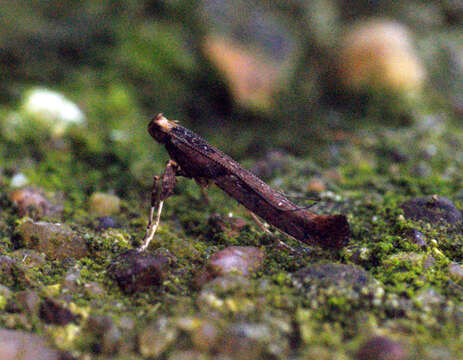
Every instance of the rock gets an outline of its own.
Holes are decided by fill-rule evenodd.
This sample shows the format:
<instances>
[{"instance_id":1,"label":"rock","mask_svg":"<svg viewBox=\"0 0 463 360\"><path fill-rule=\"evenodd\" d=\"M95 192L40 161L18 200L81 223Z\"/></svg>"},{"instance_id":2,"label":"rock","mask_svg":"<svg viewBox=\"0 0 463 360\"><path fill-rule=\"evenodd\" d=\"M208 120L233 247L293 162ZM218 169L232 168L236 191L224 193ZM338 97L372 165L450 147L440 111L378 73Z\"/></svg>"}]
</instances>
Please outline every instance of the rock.
<instances>
[{"instance_id":1,"label":"rock","mask_svg":"<svg viewBox=\"0 0 463 360\"><path fill-rule=\"evenodd\" d=\"M102 217L109 216L113 214L117 214L120 210L120 199L115 195L107 193L95 192L90 196L89 203L89 208L90 212L98 216Z\"/></svg>"},{"instance_id":2,"label":"rock","mask_svg":"<svg viewBox=\"0 0 463 360\"><path fill-rule=\"evenodd\" d=\"M26 247L37 249L39 251L44 253L50 259L64 260L70 258L74 258L78 259L88 255L88 251L85 240L66 227L58 223L38 222L23 222L17 230L18 235L22 238L23 242Z\"/></svg>"},{"instance_id":3,"label":"rock","mask_svg":"<svg viewBox=\"0 0 463 360\"><path fill-rule=\"evenodd\" d=\"M85 334L85 341L95 354L112 355L117 353L121 344L122 338L122 333L111 318L107 316L90 316L88 319L83 329L83 333Z\"/></svg>"},{"instance_id":4,"label":"rock","mask_svg":"<svg viewBox=\"0 0 463 360\"><path fill-rule=\"evenodd\" d=\"M108 268L108 275L117 282L122 291L129 294L144 290L150 288L158 288L162 283L164 279L166 270L169 264L169 259L162 255L154 255L147 252L139 252L136 250L130 250L120 255Z\"/></svg>"},{"instance_id":5,"label":"rock","mask_svg":"<svg viewBox=\"0 0 463 360\"><path fill-rule=\"evenodd\" d=\"M17 207L19 211L20 216L26 216L33 217L35 220L44 216L48 216L59 215L62 210L62 207L51 204L45 196L41 190L35 188L28 187L20 189L14 191L9 194L10 199Z\"/></svg>"},{"instance_id":6,"label":"rock","mask_svg":"<svg viewBox=\"0 0 463 360\"><path fill-rule=\"evenodd\" d=\"M0 329L0 359L5 360L59 360L72 359L71 357L51 348L44 339L35 335L19 331Z\"/></svg>"},{"instance_id":7,"label":"rock","mask_svg":"<svg viewBox=\"0 0 463 360\"><path fill-rule=\"evenodd\" d=\"M173 346L178 337L179 331L175 327L171 326L166 318L160 318L157 322L146 327L139 335L139 351L143 357L156 358L166 351L171 346Z\"/></svg>"},{"instance_id":8,"label":"rock","mask_svg":"<svg viewBox=\"0 0 463 360\"><path fill-rule=\"evenodd\" d=\"M357 360L405 360L407 357L406 351L402 345L395 341L383 336L377 336L370 339L363 344L360 348L357 354Z\"/></svg>"},{"instance_id":9,"label":"rock","mask_svg":"<svg viewBox=\"0 0 463 360\"><path fill-rule=\"evenodd\" d=\"M71 322L75 322L78 320L79 316L74 315L72 312L57 301L50 298L47 298L41 303L39 313L40 318L45 322L49 324L61 325L65 325Z\"/></svg>"},{"instance_id":10,"label":"rock","mask_svg":"<svg viewBox=\"0 0 463 360\"><path fill-rule=\"evenodd\" d=\"M243 276L247 276L261 269L262 267L265 255L264 251L256 247L232 246L213 254L208 261L207 267L213 276L222 276L231 273L235 273Z\"/></svg>"},{"instance_id":11,"label":"rock","mask_svg":"<svg viewBox=\"0 0 463 360\"><path fill-rule=\"evenodd\" d=\"M452 263L448 265L449 274L454 278L458 280L463 280L463 269L462 265L456 263Z\"/></svg>"},{"instance_id":12,"label":"rock","mask_svg":"<svg viewBox=\"0 0 463 360\"><path fill-rule=\"evenodd\" d=\"M452 225L462 222L463 218L461 212L456 208L452 202L447 199L442 197L433 196L426 198L417 198L409 200L399 206L403 209L405 218L416 220L423 220L434 224L443 222Z\"/></svg>"}]
</instances>

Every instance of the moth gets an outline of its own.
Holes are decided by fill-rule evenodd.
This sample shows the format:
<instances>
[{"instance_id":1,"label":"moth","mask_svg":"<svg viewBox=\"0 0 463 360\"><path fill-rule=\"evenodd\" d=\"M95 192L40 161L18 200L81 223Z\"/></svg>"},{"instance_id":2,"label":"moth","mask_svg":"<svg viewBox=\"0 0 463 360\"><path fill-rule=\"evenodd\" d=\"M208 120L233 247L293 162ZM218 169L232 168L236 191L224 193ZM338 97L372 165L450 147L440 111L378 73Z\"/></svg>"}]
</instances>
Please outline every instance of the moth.
<instances>
[{"instance_id":1,"label":"moth","mask_svg":"<svg viewBox=\"0 0 463 360\"><path fill-rule=\"evenodd\" d=\"M164 145L170 157L162 176L155 176L153 187L149 220L145 237L139 250L142 251L147 248L154 235L159 224L164 201L173 193L176 183L176 177L181 176L193 179L202 187L213 183L253 213L283 232L302 242L327 248L334 248L338 249L344 247L349 242L350 228L346 216L341 214L331 215L319 215L293 203L282 193L275 190L230 157L208 143L195 133L173 121L167 119L161 114L157 114L148 125L148 132L156 141ZM153 214L157 212L155 220Z\"/></svg>"}]
</instances>

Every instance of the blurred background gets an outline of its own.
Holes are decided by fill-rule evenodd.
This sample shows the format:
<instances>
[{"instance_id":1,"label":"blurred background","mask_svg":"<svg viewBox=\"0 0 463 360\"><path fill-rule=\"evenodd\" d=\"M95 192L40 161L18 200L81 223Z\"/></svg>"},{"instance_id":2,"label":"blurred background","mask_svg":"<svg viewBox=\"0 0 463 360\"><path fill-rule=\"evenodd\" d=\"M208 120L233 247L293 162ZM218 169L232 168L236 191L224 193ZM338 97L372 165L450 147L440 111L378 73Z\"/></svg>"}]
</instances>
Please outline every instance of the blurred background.
<instances>
[{"instance_id":1,"label":"blurred background","mask_svg":"<svg viewBox=\"0 0 463 360\"><path fill-rule=\"evenodd\" d=\"M237 159L260 158L275 149L332 165L342 160L338 146L354 141L359 130L364 135L373 127L409 128L436 114L445 113L445 122L460 124L463 112L463 2L456 0L427 1L337 0L314 0L258 1L222 0L42 1L22 1L0 0L0 153L4 168L11 172L26 172L43 186L66 189L65 178L80 182L81 189L88 193L103 186L124 195L130 184L149 185L152 174L161 170L166 159L165 151L155 144L145 130L150 118L159 111L170 119L176 119Z\"/></svg>"}]
</instances>

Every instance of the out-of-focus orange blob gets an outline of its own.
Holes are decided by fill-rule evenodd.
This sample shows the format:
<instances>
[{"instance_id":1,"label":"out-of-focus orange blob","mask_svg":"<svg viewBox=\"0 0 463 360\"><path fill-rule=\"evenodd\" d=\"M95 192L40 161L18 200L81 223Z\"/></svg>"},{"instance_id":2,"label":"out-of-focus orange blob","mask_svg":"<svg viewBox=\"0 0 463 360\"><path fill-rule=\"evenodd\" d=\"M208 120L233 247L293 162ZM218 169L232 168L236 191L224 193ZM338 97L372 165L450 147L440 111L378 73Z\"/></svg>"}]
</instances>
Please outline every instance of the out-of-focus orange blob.
<instances>
[{"instance_id":1,"label":"out-of-focus orange blob","mask_svg":"<svg viewBox=\"0 0 463 360\"><path fill-rule=\"evenodd\" d=\"M227 80L233 95L240 104L247 107L257 108L263 110L271 104L271 96L279 85L281 78L281 65L275 64L257 52L242 45L234 41L218 36L210 36L204 40L204 49L205 53Z\"/></svg>"},{"instance_id":2,"label":"out-of-focus orange blob","mask_svg":"<svg viewBox=\"0 0 463 360\"><path fill-rule=\"evenodd\" d=\"M342 41L339 59L339 73L344 85L355 90L362 90L370 88L379 89L402 93L419 90L423 85L425 78L425 71L419 59L413 49L413 44L409 32L405 26L393 21L376 19L367 21L354 25Z\"/></svg>"}]
</instances>

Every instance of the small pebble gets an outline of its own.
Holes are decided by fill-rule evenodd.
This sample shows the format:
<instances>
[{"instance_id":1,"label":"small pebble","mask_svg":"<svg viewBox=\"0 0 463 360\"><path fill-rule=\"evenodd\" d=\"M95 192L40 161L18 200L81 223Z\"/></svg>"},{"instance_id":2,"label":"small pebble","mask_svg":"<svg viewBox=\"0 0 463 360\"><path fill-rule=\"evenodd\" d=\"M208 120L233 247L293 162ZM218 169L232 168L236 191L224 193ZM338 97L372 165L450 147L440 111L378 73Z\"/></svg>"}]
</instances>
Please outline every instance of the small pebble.
<instances>
[{"instance_id":1,"label":"small pebble","mask_svg":"<svg viewBox=\"0 0 463 360\"><path fill-rule=\"evenodd\" d=\"M168 258L162 255L156 255L146 252L139 252L136 250L130 250L120 255L117 259L116 258L108 268L108 275L117 282L122 291L129 294L141 291L150 288L158 288L162 283L166 274L167 268L170 262Z\"/></svg>"},{"instance_id":2,"label":"small pebble","mask_svg":"<svg viewBox=\"0 0 463 360\"><path fill-rule=\"evenodd\" d=\"M357 360L405 360L407 357L406 352L403 346L397 342L386 337L382 336L377 336L370 339L363 344L360 348L357 354Z\"/></svg>"},{"instance_id":3,"label":"small pebble","mask_svg":"<svg viewBox=\"0 0 463 360\"><path fill-rule=\"evenodd\" d=\"M109 216L103 216L97 218L98 223L96 227L96 230L104 230L112 228L117 228L118 226L113 218Z\"/></svg>"},{"instance_id":4,"label":"small pebble","mask_svg":"<svg viewBox=\"0 0 463 360\"><path fill-rule=\"evenodd\" d=\"M320 193L326 191L326 186L323 180L319 178L314 178L307 184L306 189L306 191L309 192Z\"/></svg>"},{"instance_id":5,"label":"small pebble","mask_svg":"<svg viewBox=\"0 0 463 360\"><path fill-rule=\"evenodd\" d=\"M120 199L115 195L107 193L95 192L90 196L89 201L89 209L92 214L102 217L108 216L119 213L120 209Z\"/></svg>"},{"instance_id":6,"label":"small pebble","mask_svg":"<svg viewBox=\"0 0 463 360\"><path fill-rule=\"evenodd\" d=\"M431 196L432 197L410 199L399 206L403 209L405 218L409 219L426 221L434 224L442 222L454 225L463 221L463 218L461 213L454 205L451 201L443 197Z\"/></svg>"},{"instance_id":7,"label":"small pebble","mask_svg":"<svg viewBox=\"0 0 463 360\"><path fill-rule=\"evenodd\" d=\"M13 188L17 188L25 186L29 182L27 178L24 174L20 173L16 173L11 179L10 186Z\"/></svg>"},{"instance_id":8,"label":"small pebble","mask_svg":"<svg viewBox=\"0 0 463 360\"><path fill-rule=\"evenodd\" d=\"M33 248L44 253L50 259L58 259L63 260L71 258L78 259L88 255L88 249L85 240L63 225L56 223L41 222L23 222L16 231L22 240L24 245L29 248Z\"/></svg>"},{"instance_id":9,"label":"small pebble","mask_svg":"<svg viewBox=\"0 0 463 360\"><path fill-rule=\"evenodd\" d=\"M232 246L215 253L209 258L207 266L208 270L215 276L221 276L230 273L236 273L244 276L248 276L252 273L261 269L265 255L264 251L256 247Z\"/></svg>"},{"instance_id":10,"label":"small pebble","mask_svg":"<svg viewBox=\"0 0 463 360\"><path fill-rule=\"evenodd\" d=\"M27 215L36 219L45 216L57 215L61 212L62 208L54 205L50 203L43 193L39 189L27 187L20 189L14 191L9 194L10 199L17 207L19 211L20 216L24 216Z\"/></svg>"}]
</instances>

